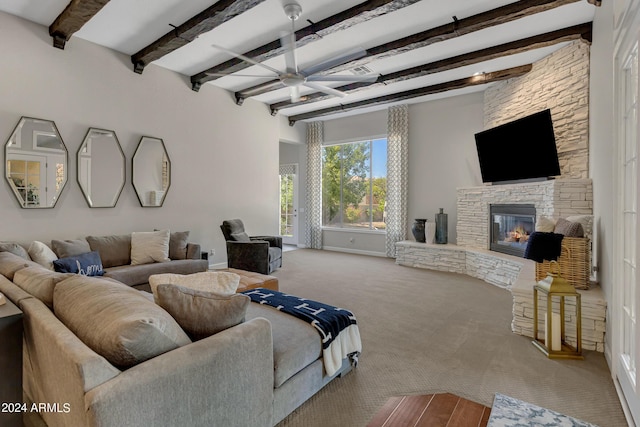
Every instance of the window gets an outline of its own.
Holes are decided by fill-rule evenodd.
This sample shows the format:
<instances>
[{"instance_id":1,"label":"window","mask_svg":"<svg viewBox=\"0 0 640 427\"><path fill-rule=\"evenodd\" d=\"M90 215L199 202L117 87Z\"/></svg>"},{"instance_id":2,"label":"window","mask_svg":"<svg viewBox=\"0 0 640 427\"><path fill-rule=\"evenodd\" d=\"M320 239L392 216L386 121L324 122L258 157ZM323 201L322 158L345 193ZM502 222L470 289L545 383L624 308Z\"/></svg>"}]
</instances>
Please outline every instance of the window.
<instances>
[{"instance_id":1,"label":"window","mask_svg":"<svg viewBox=\"0 0 640 427\"><path fill-rule=\"evenodd\" d=\"M385 224L386 178L387 142L386 138L338 145L324 146L322 150L323 226L331 227L352 228L375 230L385 230Z\"/></svg>"}]
</instances>

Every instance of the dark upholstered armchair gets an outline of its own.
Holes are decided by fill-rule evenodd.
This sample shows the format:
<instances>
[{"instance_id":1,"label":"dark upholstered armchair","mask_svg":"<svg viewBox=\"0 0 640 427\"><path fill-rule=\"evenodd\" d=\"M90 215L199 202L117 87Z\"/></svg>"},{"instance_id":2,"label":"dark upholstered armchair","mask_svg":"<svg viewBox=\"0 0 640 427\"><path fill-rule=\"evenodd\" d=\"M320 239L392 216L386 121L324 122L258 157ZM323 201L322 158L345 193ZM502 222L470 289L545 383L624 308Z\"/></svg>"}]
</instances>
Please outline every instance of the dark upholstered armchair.
<instances>
[{"instance_id":1,"label":"dark upholstered armchair","mask_svg":"<svg viewBox=\"0 0 640 427\"><path fill-rule=\"evenodd\" d=\"M220 227L224 235L226 242L228 263L228 267L247 271L251 271L263 274L269 274L282 266L282 238L278 236L248 236L244 228L243 222L239 219L225 220Z\"/></svg>"}]
</instances>

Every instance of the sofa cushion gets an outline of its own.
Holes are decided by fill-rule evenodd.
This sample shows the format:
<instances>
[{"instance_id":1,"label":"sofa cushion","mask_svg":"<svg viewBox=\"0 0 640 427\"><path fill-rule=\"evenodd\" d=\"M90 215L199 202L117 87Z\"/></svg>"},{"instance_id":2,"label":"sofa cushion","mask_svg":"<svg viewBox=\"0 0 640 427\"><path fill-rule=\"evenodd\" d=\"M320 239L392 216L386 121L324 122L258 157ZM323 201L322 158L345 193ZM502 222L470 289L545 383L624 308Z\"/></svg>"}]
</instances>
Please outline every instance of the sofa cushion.
<instances>
[{"instance_id":1,"label":"sofa cushion","mask_svg":"<svg viewBox=\"0 0 640 427\"><path fill-rule=\"evenodd\" d=\"M266 318L272 325L274 356L274 388L280 387L287 380L322 356L322 348L320 336L316 329L304 321L270 307L255 303L251 303L247 309L246 321L258 317Z\"/></svg>"},{"instance_id":2,"label":"sofa cushion","mask_svg":"<svg viewBox=\"0 0 640 427\"><path fill-rule=\"evenodd\" d=\"M77 255L84 253L90 252L91 249L86 239L77 239L73 240L51 240L51 247L59 259Z\"/></svg>"},{"instance_id":3,"label":"sofa cushion","mask_svg":"<svg viewBox=\"0 0 640 427\"><path fill-rule=\"evenodd\" d=\"M60 282L55 286L53 299L55 315L88 346L118 368L127 368L191 342L186 334L168 313L135 290L117 282L100 278L75 275Z\"/></svg>"},{"instance_id":4,"label":"sofa cushion","mask_svg":"<svg viewBox=\"0 0 640 427\"><path fill-rule=\"evenodd\" d=\"M131 234L125 235L91 236L87 236L86 239L89 244L92 251L97 251L100 255L102 262L104 268L112 267L116 266L127 265L131 263Z\"/></svg>"},{"instance_id":5,"label":"sofa cushion","mask_svg":"<svg viewBox=\"0 0 640 427\"><path fill-rule=\"evenodd\" d=\"M51 248L44 243L39 241L33 241L30 246L28 250L30 256L32 260L46 268L53 271L54 269L53 265L53 261L58 259L57 255L53 251Z\"/></svg>"},{"instance_id":6,"label":"sofa cushion","mask_svg":"<svg viewBox=\"0 0 640 427\"><path fill-rule=\"evenodd\" d=\"M156 262L166 262L170 261L169 256L169 242L170 234L169 230L161 230L150 232L133 232L131 236L131 265L138 265Z\"/></svg>"},{"instance_id":7,"label":"sofa cushion","mask_svg":"<svg viewBox=\"0 0 640 427\"><path fill-rule=\"evenodd\" d=\"M227 295L225 296L172 284L159 284L154 292L158 304L170 314L193 340L202 339L244 322L247 308L251 301L248 296L240 294Z\"/></svg>"},{"instance_id":8,"label":"sofa cushion","mask_svg":"<svg viewBox=\"0 0 640 427\"><path fill-rule=\"evenodd\" d=\"M173 260L169 262L137 265L130 265L113 267L105 269L105 277L110 277L123 283L130 286L134 286L148 283L151 275L156 274L169 273L188 274L206 271L209 263L205 260L199 260L188 259L186 260Z\"/></svg>"},{"instance_id":9,"label":"sofa cushion","mask_svg":"<svg viewBox=\"0 0 640 427\"><path fill-rule=\"evenodd\" d=\"M73 275L66 273L60 273L49 270L41 266L31 266L17 271L14 276L13 281L16 285L33 296L40 300L50 308L53 308L53 292L56 284Z\"/></svg>"},{"instance_id":10,"label":"sofa cushion","mask_svg":"<svg viewBox=\"0 0 640 427\"><path fill-rule=\"evenodd\" d=\"M23 258L27 260L31 260L30 256L25 248L17 243L13 242L0 242L0 252L10 252Z\"/></svg>"},{"instance_id":11,"label":"sofa cushion","mask_svg":"<svg viewBox=\"0 0 640 427\"><path fill-rule=\"evenodd\" d=\"M155 295L157 286L161 284L168 284L177 285L196 290L215 293L221 296L229 296L235 294L240 281L240 275L229 272L211 272L207 271L187 275L171 273L160 274L156 274L149 277L149 283L152 291Z\"/></svg>"},{"instance_id":12,"label":"sofa cushion","mask_svg":"<svg viewBox=\"0 0 640 427\"><path fill-rule=\"evenodd\" d=\"M0 273L8 279L13 280L15 272L21 269L32 266L36 266L41 267L35 262L26 260L23 258L10 252L0 252Z\"/></svg>"},{"instance_id":13,"label":"sofa cushion","mask_svg":"<svg viewBox=\"0 0 640 427\"><path fill-rule=\"evenodd\" d=\"M96 250L75 256L57 259L53 261L55 271L63 273L71 273L89 276L102 276L104 272L100 256Z\"/></svg>"}]
</instances>

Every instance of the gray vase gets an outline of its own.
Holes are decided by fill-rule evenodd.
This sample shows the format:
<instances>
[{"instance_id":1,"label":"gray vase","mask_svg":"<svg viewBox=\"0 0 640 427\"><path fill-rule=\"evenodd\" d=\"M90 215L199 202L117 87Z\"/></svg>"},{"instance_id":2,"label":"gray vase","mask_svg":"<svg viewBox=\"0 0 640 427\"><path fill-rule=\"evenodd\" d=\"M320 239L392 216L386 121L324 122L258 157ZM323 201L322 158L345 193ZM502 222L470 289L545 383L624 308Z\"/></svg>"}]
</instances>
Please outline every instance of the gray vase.
<instances>
[{"instance_id":1,"label":"gray vase","mask_svg":"<svg viewBox=\"0 0 640 427\"><path fill-rule=\"evenodd\" d=\"M442 208L440 208L438 213L435 215L436 227L436 236L435 240L437 244L446 244L448 239L448 214L444 213Z\"/></svg>"}]
</instances>

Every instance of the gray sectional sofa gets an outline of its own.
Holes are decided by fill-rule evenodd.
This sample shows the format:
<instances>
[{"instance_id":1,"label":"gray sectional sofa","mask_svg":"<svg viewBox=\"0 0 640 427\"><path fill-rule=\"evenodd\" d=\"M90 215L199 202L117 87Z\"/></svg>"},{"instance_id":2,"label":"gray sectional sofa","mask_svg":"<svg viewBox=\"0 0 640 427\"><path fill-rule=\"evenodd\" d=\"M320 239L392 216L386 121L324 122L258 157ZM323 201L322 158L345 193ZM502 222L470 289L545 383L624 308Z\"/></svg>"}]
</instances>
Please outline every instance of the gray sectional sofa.
<instances>
[{"instance_id":1,"label":"gray sectional sofa","mask_svg":"<svg viewBox=\"0 0 640 427\"><path fill-rule=\"evenodd\" d=\"M245 321L208 337L192 341L169 314L153 302L153 297L111 278L54 272L9 252L0 252L0 290L24 312L23 390L26 398L32 402L69 403L70 411L40 413L49 427L110 426L207 426L274 426L334 378L350 371L348 359L333 377L326 376L323 365L321 340L316 330L307 323L271 308L252 303L248 304Z\"/></svg>"}]
</instances>

